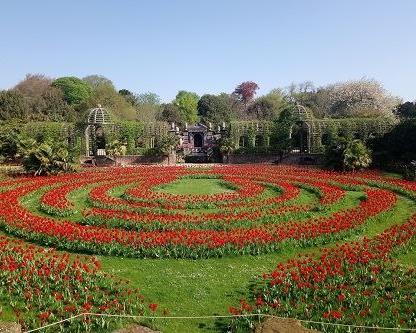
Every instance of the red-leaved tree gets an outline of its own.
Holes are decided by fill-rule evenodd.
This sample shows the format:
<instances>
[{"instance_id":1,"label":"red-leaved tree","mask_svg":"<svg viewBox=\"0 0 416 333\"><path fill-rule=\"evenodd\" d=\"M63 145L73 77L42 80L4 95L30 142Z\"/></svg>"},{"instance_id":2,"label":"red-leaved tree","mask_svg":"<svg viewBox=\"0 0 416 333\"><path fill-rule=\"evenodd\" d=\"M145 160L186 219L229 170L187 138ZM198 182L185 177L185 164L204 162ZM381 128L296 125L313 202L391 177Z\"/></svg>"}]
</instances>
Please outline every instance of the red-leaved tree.
<instances>
[{"instance_id":1,"label":"red-leaved tree","mask_svg":"<svg viewBox=\"0 0 416 333\"><path fill-rule=\"evenodd\" d=\"M259 87L255 82L251 81L247 81L238 85L235 89L233 93L234 96L243 103L245 107L253 100L257 89L258 91Z\"/></svg>"}]
</instances>

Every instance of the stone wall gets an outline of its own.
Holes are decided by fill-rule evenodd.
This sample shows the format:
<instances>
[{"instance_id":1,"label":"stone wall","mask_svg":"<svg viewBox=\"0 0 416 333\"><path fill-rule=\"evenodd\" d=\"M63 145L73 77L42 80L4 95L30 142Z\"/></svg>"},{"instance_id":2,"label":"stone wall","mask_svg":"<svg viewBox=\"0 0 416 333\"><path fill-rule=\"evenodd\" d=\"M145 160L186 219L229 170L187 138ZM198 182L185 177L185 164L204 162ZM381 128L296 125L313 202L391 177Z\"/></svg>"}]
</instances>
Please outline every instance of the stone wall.
<instances>
[{"instance_id":1,"label":"stone wall","mask_svg":"<svg viewBox=\"0 0 416 333\"><path fill-rule=\"evenodd\" d=\"M114 158L116 166L117 165L124 165L147 164L158 164L167 165L176 164L176 156L175 154L171 154L168 156L152 156L132 155L128 155L116 157Z\"/></svg>"},{"instance_id":2,"label":"stone wall","mask_svg":"<svg viewBox=\"0 0 416 333\"><path fill-rule=\"evenodd\" d=\"M286 156L281 160L279 154L232 154L228 156L224 156L223 162L229 164L258 164L256 163L264 164L268 164L272 163L276 164L295 165L321 165L323 162L323 154L290 154Z\"/></svg>"},{"instance_id":3,"label":"stone wall","mask_svg":"<svg viewBox=\"0 0 416 333\"><path fill-rule=\"evenodd\" d=\"M227 156L224 156L223 161L224 163L231 164L239 164L260 163L274 163L279 160L279 156L276 154L267 155L247 154L231 154Z\"/></svg>"}]
</instances>

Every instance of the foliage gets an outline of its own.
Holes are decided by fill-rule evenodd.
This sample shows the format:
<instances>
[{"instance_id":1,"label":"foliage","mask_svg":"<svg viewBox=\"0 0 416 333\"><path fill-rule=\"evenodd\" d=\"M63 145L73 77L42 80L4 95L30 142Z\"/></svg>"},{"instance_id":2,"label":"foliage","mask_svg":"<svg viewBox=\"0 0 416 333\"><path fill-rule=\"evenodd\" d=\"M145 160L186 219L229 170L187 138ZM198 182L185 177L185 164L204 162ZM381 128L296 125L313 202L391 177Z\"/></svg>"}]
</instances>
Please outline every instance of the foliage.
<instances>
[{"instance_id":1,"label":"foliage","mask_svg":"<svg viewBox=\"0 0 416 333\"><path fill-rule=\"evenodd\" d=\"M149 122L154 121L158 118L160 111L160 98L157 94L150 92L139 94L135 96L135 107L137 114L137 119L140 121Z\"/></svg>"},{"instance_id":2,"label":"foliage","mask_svg":"<svg viewBox=\"0 0 416 333\"><path fill-rule=\"evenodd\" d=\"M48 89L52 83L52 79L49 78L42 74L27 74L24 80L21 81L12 89L17 91L26 97L31 98L35 98L45 93Z\"/></svg>"},{"instance_id":3,"label":"foliage","mask_svg":"<svg viewBox=\"0 0 416 333\"><path fill-rule=\"evenodd\" d=\"M344 137L335 136L328 139L330 140L325 147L325 166L332 169L339 170L344 170L344 160L345 156L344 153L346 149L348 144L348 140Z\"/></svg>"},{"instance_id":4,"label":"foliage","mask_svg":"<svg viewBox=\"0 0 416 333\"><path fill-rule=\"evenodd\" d=\"M18 153L19 141L19 132L17 124L7 124L0 127L0 155L4 161L2 162L9 161L13 161Z\"/></svg>"},{"instance_id":5,"label":"foliage","mask_svg":"<svg viewBox=\"0 0 416 333\"><path fill-rule=\"evenodd\" d=\"M87 101L90 97L92 92L91 86L86 82L78 78L74 77L62 77L53 81L52 85L62 90L64 97L68 104L73 105L77 105Z\"/></svg>"},{"instance_id":6,"label":"foliage","mask_svg":"<svg viewBox=\"0 0 416 333\"><path fill-rule=\"evenodd\" d=\"M361 117L384 116L392 116L392 112L398 103L398 99L393 97L389 94L387 92L380 83L374 80L363 79L356 81L351 81L333 84L325 87L325 90L328 95L328 100L325 107L326 109L326 114L332 117Z\"/></svg>"},{"instance_id":7,"label":"foliage","mask_svg":"<svg viewBox=\"0 0 416 333\"><path fill-rule=\"evenodd\" d=\"M276 89L265 95L260 97L255 100L247 109L247 113L251 115L260 120L268 120L273 121L279 114L287 105L287 101L286 101L282 91Z\"/></svg>"},{"instance_id":8,"label":"foliage","mask_svg":"<svg viewBox=\"0 0 416 333\"><path fill-rule=\"evenodd\" d=\"M281 111L278 117L273 124L273 130L270 139L270 144L274 149L274 150L278 151L281 157L291 151L292 147L292 141L290 137L291 129L295 122L295 119L292 106L288 105Z\"/></svg>"},{"instance_id":9,"label":"foliage","mask_svg":"<svg viewBox=\"0 0 416 333\"><path fill-rule=\"evenodd\" d=\"M407 102L401 104L396 108L394 113L400 118L404 119L415 118L416 118L416 102L411 102L407 101Z\"/></svg>"},{"instance_id":10,"label":"foliage","mask_svg":"<svg viewBox=\"0 0 416 333\"><path fill-rule=\"evenodd\" d=\"M19 119L26 119L29 112L29 108L27 102L22 94L16 91L0 91L0 120Z\"/></svg>"},{"instance_id":11,"label":"foliage","mask_svg":"<svg viewBox=\"0 0 416 333\"><path fill-rule=\"evenodd\" d=\"M173 123L180 124L182 121L181 114L179 108L176 104L172 103L165 103L167 104L162 104L161 109L161 113L159 117L159 120L168 122L169 123Z\"/></svg>"},{"instance_id":12,"label":"foliage","mask_svg":"<svg viewBox=\"0 0 416 333\"><path fill-rule=\"evenodd\" d=\"M32 139L25 139L21 138L19 142L19 153L22 157L23 166L26 172L33 173L36 175L55 174L65 172L73 171L73 168L71 164L73 161L67 148L64 144L55 142L44 142L40 143Z\"/></svg>"},{"instance_id":13,"label":"foliage","mask_svg":"<svg viewBox=\"0 0 416 333\"><path fill-rule=\"evenodd\" d=\"M127 143L120 142L119 140L114 140L107 144L106 148L106 152L108 152L108 155L113 156L122 156L126 155L127 151Z\"/></svg>"},{"instance_id":14,"label":"foliage","mask_svg":"<svg viewBox=\"0 0 416 333\"><path fill-rule=\"evenodd\" d=\"M410 119L400 123L389 132L379 138L374 139L371 143L371 147L374 153L374 160L376 165L380 167L385 167L393 163L404 164L410 163L411 161L416 160L416 139L415 135L416 131L416 119Z\"/></svg>"},{"instance_id":15,"label":"foliage","mask_svg":"<svg viewBox=\"0 0 416 333\"><path fill-rule=\"evenodd\" d=\"M126 89L122 89L118 91L119 94L124 97L127 102L133 106L134 106L136 102L136 98L135 96L130 90Z\"/></svg>"},{"instance_id":16,"label":"foliage","mask_svg":"<svg viewBox=\"0 0 416 333\"><path fill-rule=\"evenodd\" d=\"M355 171L353 170L358 170L369 167L372 161L371 156L369 149L365 146L361 140L357 139L349 142L344 152L344 158L343 162L345 169Z\"/></svg>"},{"instance_id":17,"label":"foliage","mask_svg":"<svg viewBox=\"0 0 416 333\"><path fill-rule=\"evenodd\" d=\"M293 83L285 89L286 99L293 103L294 102L299 104L307 108L312 110L313 114L317 117L324 117L322 106L326 103L321 103L322 97L322 89L316 89L312 81L306 81L299 84Z\"/></svg>"},{"instance_id":18,"label":"foliage","mask_svg":"<svg viewBox=\"0 0 416 333\"><path fill-rule=\"evenodd\" d=\"M181 120L180 123L184 124L185 122L190 123L194 123L198 121L197 107L199 96L195 93L181 90L183 91L179 91L173 103L178 107Z\"/></svg>"},{"instance_id":19,"label":"foliage","mask_svg":"<svg viewBox=\"0 0 416 333\"><path fill-rule=\"evenodd\" d=\"M111 114L115 119L124 120L132 120L136 119L136 112L133 106L121 95L110 85L99 85L93 89L90 98L83 104L83 109L86 110L96 107L100 105L104 106Z\"/></svg>"},{"instance_id":20,"label":"foliage","mask_svg":"<svg viewBox=\"0 0 416 333\"><path fill-rule=\"evenodd\" d=\"M247 82L243 82L236 87L233 93L233 95L247 107L247 106L253 99L259 87L255 82L251 81L245 81Z\"/></svg>"},{"instance_id":21,"label":"foliage","mask_svg":"<svg viewBox=\"0 0 416 333\"><path fill-rule=\"evenodd\" d=\"M223 93L219 95L212 95L208 94L204 95L199 99L197 107L198 114L203 122L207 123L220 124L223 122L229 122L233 117L232 101L228 94Z\"/></svg>"},{"instance_id":22,"label":"foliage","mask_svg":"<svg viewBox=\"0 0 416 333\"><path fill-rule=\"evenodd\" d=\"M90 85L92 89L95 89L100 86L109 86L113 88L114 90L114 85L112 81L109 79L101 75L93 74L95 75L89 75L83 78L82 80L86 82Z\"/></svg>"},{"instance_id":23,"label":"foliage","mask_svg":"<svg viewBox=\"0 0 416 333\"><path fill-rule=\"evenodd\" d=\"M219 147L220 151L223 155L228 155L232 153L236 148L236 145L232 139L228 137L222 137L219 143Z\"/></svg>"},{"instance_id":24,"label":"foliage","mask_svg":"<svg viewBox=\"0 0 416 333\"><path fill-rule=\"evenodd\" d=\"M159 136L155 138L155 146L147 151L147 155L150 156L167 156L172 153L173 149L175 148L178 143L178 138L175 136L167 134L168 135L165 135Z\"/></svg>"},{"instance_id":25,"label":"foliage","mask_svg":"<svg viewBox=\"0 0 416 333\"><path fill-rule=\"evenodd\" d=\"M117 123L117 128L116 133L114 133L113 137L109 138L110 142L117 141L121 143L126 146L126 154L138 154L140 148L144 148L144 144L140 147L141 146L138 141L143 135L143 131L144 125L141 123L133 121L122 121Z\"/></svg>"},{"instance_id":26,"label":"foliage","mask_svg":"<svg viewBox=\"0 0 416 333\"><path fill-rule=\"evenodd\" d=\"M137 95L136 98L136 103L139 104L158 105L161 103L160 96L159 97L156 93L150 92L145 92L147 93L142 93Z\"/></svg>"},{"instance_id":27,"label":"foliage","mask_svg":"<svg viewBox=\"0 0 416 333\"><path fill-rule=\"evenodd\" d=\"M409 163L404 165L403 168L403 178L410 181L415 181L416 179L416 161L412 161Z\"/></svg>"},{"instance_id":28,"label":"foliage","mask_svg":"<svg viewBox=\"0 0 416 333\"><path fill-rule=\"evenodd\" d=\"M76 118L75 110L64 100L64 96L62 92L59 88L51 86L52 79L40 74L32 75L33 74L28 74L25 79L18 83L13 90L23 95L27 109L24 117L18 117L21 119L32 121L74 121Z\"/></svg>"},{"instance_id":29,"label":"foliage","mask_svg":"<svg viewBox=\"0 0 416 333\"><path fill-rule=\"evenodd\" d=\"M328 136L325 148L325 165L330 168L337 170L358 170L369 167L372 161L370 150L365 145L361 140L349 138L344 136L339 136L333 132L327 132Z\"/></svg>"}]
</instances>

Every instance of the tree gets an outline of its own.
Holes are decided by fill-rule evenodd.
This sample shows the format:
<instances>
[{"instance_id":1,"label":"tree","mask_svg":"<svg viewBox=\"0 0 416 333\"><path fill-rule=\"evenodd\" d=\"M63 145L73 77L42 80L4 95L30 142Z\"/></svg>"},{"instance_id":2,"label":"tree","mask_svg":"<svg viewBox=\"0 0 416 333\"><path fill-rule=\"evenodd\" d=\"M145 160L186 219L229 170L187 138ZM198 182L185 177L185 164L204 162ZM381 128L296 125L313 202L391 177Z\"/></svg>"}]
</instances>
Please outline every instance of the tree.
<instances>
[{"instance_id":1,"label":"tree","mask_svg":"<svg viewBox=\"0 0 416 333\"><path fill-rule=\"evenodd\" d=\"M35 97L30 100L30 113L29 118L30 120L45 121L72 121L76 120L76 113L73 107L64 101L64 96L61 90L55 87L50 86L39 96Z\"/></svg>"},{"instance_id":2,"label":"tree","mask_svg":"<svg viewBox=\"0 0 416 333\"><path fill-rule=\"evenodd\" d=\"M361 140L357 139L349 142L344 152L344 157L343 162L345 169L354 171L369 167L372 161L370 152L368 148L364 144Z\"/></svg>"},{"instance_id":3,"label":"tree","mask_svg":"<svg viewBox=\"0 0 416 333\"><path fill-rule=\"evenodd\" d=\"M160 105L160 95L159 97L156 93L150 92L145 92L147 93L138 94L136 97L136 102L139 104L158 105Z\"/></svg>"},{"instance_id":4,"label":"tree","mask_svg":"<svg viewBox=\"0 0 416 333\"><path fill-rule=\"evenodd\" d=\"M118 91L119 94L124 97L127 102L134 106L136 103L136 96L130 91L126 89L122 89Z\"/></svg>"},{"instance_id":5,"label":"tree","mask_svg":"<svg viewBox=\"0 0 416 333\"><path fill-rule=\"evenodd\" d=\"M295 119L293 113L293 106L288 104L283 109L280 113L278 117L274 120L272 133L270 137L270 144L273 149L278 152L281 160L285 154L289 153L292 149L292 141L290 137L290 134L292 127L295 123Z\"/></svg>"},{"instance_id":6,"label":"tree","mask_svg":"<svg viewBox=\"0 0 416 333\"><path fill-rule=\"evenodd\" d=\"M181 115L179 109L177 105L172 103L161 104L161 113L159 117L158 118L159 120L164 121L171 123L173 122L178 124L182 122Z\"/></svg>"},{"instance_id":7,"label":"tree","mask_svg":"<svg viewBox=\"0 0 416 333\"><path fill-rule=\"evenodd\" d=\"M114 85L112 81L109 79L101 75L93 74L95 75L89 75L83 78L82 80L88 83L93 89L104 85L111 86L114 90Z\"/></svg>"},{"instance_id":8,"label":"tree","mask_svg":"<svg viewBox=\"0 0 416 333\"><path fill-rule=\"evenodd\" d=\"M14 160L18 153L19 141L19 124L14 124L10 122L4 124L0 127L1 131L0 132L0 160L6 161L10 161Z\"/></svg>"},{"instance_id":9,"label":"tree","mask_svg":"<svg viewBox=\"0 0 416 333\"><path fill-rule=\"evenodd\" d=\"M310 109L316 117L320 118L325 116L324 110L327 103L326 95L325 93L326 91L321 88L316 89L312 81L306 81L297 84L293 83L285 89L286 94L286 98L291 102L295 102Z\"/></svg>"},{"instance_id":10,"label":"tree","mask_svg":"<svg viewBox=\"0 0 416 333\"><path fill-rule=\"evenodd\" d=\"M29 112L29 106L23 95L17 91L9 90L11 91L0 91L0 120L19 119L27 119Z\"/></svg>"},{"instance_id":11,"label":"tree","mask_svg":"<svg viewBox=\"0 0 416 333\"><path fill-rule=\"evenodd\" d=\"M371 147L373 151L374 162L379 167L387 167L394 165L409 163L414 160L416 160L416 119L409 119L401 122L390 131L380 138L374 139L371 143Z\"/></svg>"},{"instance_id":12,"label":"tree","mask_svg":"<svg viewBox=\"0 0 416 333\"><path fill-rule=\"evenodd\" d=\"M259 86L254 82L250 81L246 81L238 85L235 89L233 93L234 96L245 105L245 109L249 103L253 100L257 90L259 89Z\"/></svg>"},{"instance_id":13,"label":"tree","mask_svg":"<svg viewBox=\"0 0 416 333\"><path fill-rule=\"evenodd\" d=\"M160 98L157 94L150 92L139 94L135 96L135 106L137 114L137 119L141 121L151 122L156 120L160 112Z\"/></svg>"},{"instance_id":14,"label":"tree","mask_svg":"<svg viewBox=\"0 0 416 333\"><path fill-rule=\"evenodd\" d=\"M333 117L363 117L386 116L393 116L392 112L398 104L398 99L390 95L383 87L380 83L374 80L362 79L357 81L351 81L330 85L324 88L328 96L328 102L326 106L326 113Z\"/></svg>"},{"instance_id":15,"label":"tree","mask_svg":"<svg viewBox=\"0 0 416 333\"><path fill-rule=\"evenodd\" d=\"M92 91L90 84L78 78L74 77L62 77L53 81L52 85L62 90L64 97L68 104L73 105L77 105L87 101L91 97Z\"/></svg>"},{"instance_id":16,"label":"tree","mask_svg":"<svg viewBox=\"0 0 416 333\"><path fill-rule=\"evenodd\" d=\"M395 114L399 117L403 119L405 119L416 118L416 102L409 102L409 101L399 105L395 111Z\"/></svg>"},{"instance_id":17,"label":"tree","mask_svg":"<svg viewBox=\"0 0 416 333\"><path fill-rule=\"evenodd\" d=\"M52 80L49 78L41 74L27 74L25 79L18 83L13 89L15 91L23 95L23 96L28 108L25 120L40 121L71 121L75 119L75 113L73 108L65 102L63 92L58 87L51 86Z\"/></svg>"},{"instance_id":18,"label":"tree","mask_svg":"<svg viewBox=\"0 0 416 333\"><path fill-rule=\"evenodd\" d=\"M260 120L274 120L278 116L282 109L287 106L287 102L284 95L282 91L275 89L268 94L260 97L255 100L247 109L247 113L256 118Z\"/></svg>"},{"instance_id":19,"label":"tree","mask_svg":"<svg viewBox=\"0 0 416 333\"><path fill-rule=\"evenodd\" d=\"M197 106L199 97L196 93L185 91L179 91L173 103L178 107L181 119L180 123L194 123L198 121Z\"/></svg>"},{"instance_id":20,"label":"tree","mask_svg":"<svg viewBox=\"0 0 416 333\"><path fill-rule=\"evenodd\" d=\"M109 110L113 116L119 119L124 120L136 120L136 111L132 105L126 101L126 99L115 90L112 86L106 85L101 85L94 88L90 97L82 107L85 110L101 105Z\"/></svg>"},{"instance_id":21,"label":"tree","mask_svg":"<svg viewBox=\"0 0 416 333\"><path fill-rule=\"evenodd\" d=\"M27 74L24 80L20 81L13 89L13 90L17 91L27 98L37 98L43 94L49 89L53 79L51 79L42 74Z\"/></svg>"},{"instance_id":22,"label":"tree","mask_svg":"<svg viewBox=\"0 0 416 333\"><path fill-rule=\"evenodd\" d=\"M197 107L198 114L201 118L202 121L206 123L210 122L216 124L220 124L223 122L228 122L233 118L232 102L230 96L224 93L219 95L212 95L208 94L204 95L199 99Z\"/></svg>"}]
</instances>

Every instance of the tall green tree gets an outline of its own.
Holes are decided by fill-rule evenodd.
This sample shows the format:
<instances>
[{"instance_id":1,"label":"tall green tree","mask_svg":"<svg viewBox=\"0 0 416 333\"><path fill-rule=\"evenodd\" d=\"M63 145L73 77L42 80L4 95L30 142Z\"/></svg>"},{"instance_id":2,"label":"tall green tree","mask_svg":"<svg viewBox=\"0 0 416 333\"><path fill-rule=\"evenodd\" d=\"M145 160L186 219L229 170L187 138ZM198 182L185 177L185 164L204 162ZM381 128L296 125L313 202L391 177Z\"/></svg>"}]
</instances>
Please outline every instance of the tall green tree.
<instances>
[{"instance_id":1,"label":"tall green tree","mask_svg":"<svg viewBox=\"0 0 416 333\"><path fill-rule=\"evenodd\" d=\"M220 124L223 122L229 122L233 118L234 118L232 106L232 100L228 94L223 93L219 95L213 95L207 94L202 96L199 100L197 106L198 115L200 116L202 121L206 123L210 122L216 124Z\"/></svg>"},{"instance_id":2,"label":"tall green tree","mask_svg":"<svg viewBox=\"0 0 416 333\"><path fill-rule=\"evenodd\" d=\"M174 104L178 107L181 119L181 123L194 123L198 121L197 107L198 103L199 97L196 93L185 91L183 90L178 92L174 101Z\"/></svg>"},{"instance_id":3,"label":"tall green tree","mask_svg":"<svg viewBox=\"0 0 416 333\"><path fill-rule=\"evenodd\" d=\"M52 85L62 90L64 97L68 104L73 105L77 105L87 101L91 97L92 91L90 84L78 78L74 77L62 77L53 81Z\"/></svg>"}]
</instances>

